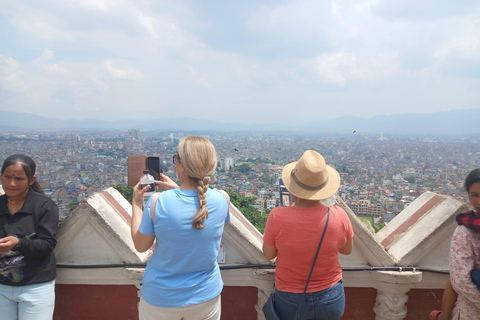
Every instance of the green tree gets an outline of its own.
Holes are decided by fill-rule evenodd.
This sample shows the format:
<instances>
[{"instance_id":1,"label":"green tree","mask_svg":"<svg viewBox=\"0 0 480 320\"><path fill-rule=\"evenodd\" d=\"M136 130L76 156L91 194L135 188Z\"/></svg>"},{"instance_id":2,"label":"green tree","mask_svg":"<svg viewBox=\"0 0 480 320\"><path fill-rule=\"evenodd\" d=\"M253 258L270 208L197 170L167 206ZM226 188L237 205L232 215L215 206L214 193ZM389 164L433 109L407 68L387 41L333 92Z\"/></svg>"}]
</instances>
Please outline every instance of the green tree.
<instances>
[{"instance_id":1,"label":"green tree","mask_svg":"<svg viewBox=\"0 0 480 320\"><path fill-rule=\"evenodd\" d=\"M405 177L405 180L412 184L416 183L415 182L415 177L413 176L409 176Z\"/></svg>"},{"instance_id":2,"label":"green tree","mask_svg":"<svg viewBox=\"0 0 480 320\"><path fill-rule=\"evenodd\" d=\"M375 229L375 231L376 233L380 231L385 225L385 224L380 222L379 224L374 227Z\"/></svg>"},{"instance_id":3,"label":"green tree","mask_svg":"<svg viewBox=\"0 0 480 320\"><path fill-rule=\"evenodd\" d=\"M428 188L433 188L433 184L430 182L422 182L420 185L424 186Z\"/></svg>"},{"instance_id":4,"label":"green tree","mask_svg":"<svg viewBox=\"0 0 480 320\"><path fill-rule=\"evenodd\" d=\"M70 202L67 206L67 207L69 210L69 212L71 212L76 209L76 207L81 203L76 199L74 199L74 200Z\"/></svg>"},{"instance_id":5,"label":"green tree","mask_svg":"<svg viewBox=\"0 0 480 320\"><path fill-rule=\"evenodd\" d=\"M263 213L259 212L256 208L252 206L255 202L255 197L244 197L234 192L232 189L226 188L225 190L229 195L232 203L259 231L263 234L268 216L270 212L269 210Z\"/></svg>"},{"instance_id":6,"label":"green tree","mask_svg":"<svg viewBox=\"0 0 480 320\"><path fill-rule=\"evenodd\" d=\"M113 186L116 190L120 192L125 199L131 203L132 203L133 191L133 186L128 186L120 184Z\"/></svg>"},{"instance_id":7,"label":"green tree","mask_svg":"<svg viewBox=\"0 0 480 320\"><path fill-rule=\"evenodd\" d=\"M249 165L245 163L235 167L235 171L238 171L244 174L247 174L252 170L250 166Z\"/></svg>"}]
</instances>

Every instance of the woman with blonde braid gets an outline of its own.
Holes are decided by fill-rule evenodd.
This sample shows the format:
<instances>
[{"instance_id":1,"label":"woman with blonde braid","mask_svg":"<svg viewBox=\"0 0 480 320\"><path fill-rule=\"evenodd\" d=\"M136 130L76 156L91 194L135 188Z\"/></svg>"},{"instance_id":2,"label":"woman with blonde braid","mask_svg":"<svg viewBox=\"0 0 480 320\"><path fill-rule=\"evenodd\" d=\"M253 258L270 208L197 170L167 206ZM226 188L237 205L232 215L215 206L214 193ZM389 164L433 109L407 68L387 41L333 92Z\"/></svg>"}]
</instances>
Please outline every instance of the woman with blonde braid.
<instances>
[{"instance_id":1,"label":"woman with blonde braid","mask_svg":"<svg viewBox=\"0 0 480 320\"><path fill-rule=\"evenodd\" d=\"M180 184L179 186L165 175L161 175L161 180L155 182L157 187L168 190L161 193L156 201L150 197L142 213L143 196L149 187L141 188L139 183L134 187L132 209L132 236L136 249L141 252L148 250L156 240L154 252L147 264L142 283L142 295L139 306L139 320L159 319L180 320L219 320L221 312L220 295L223 285L217 260L218 253L225 222L229 221L229 200L227 195L208 188L217 163L216 152L211 142L203 137L188 136L179 143L178 152L173 158ZM150 213L153 205L155 210L153 220Z\"/></svg>"}]
</instances>

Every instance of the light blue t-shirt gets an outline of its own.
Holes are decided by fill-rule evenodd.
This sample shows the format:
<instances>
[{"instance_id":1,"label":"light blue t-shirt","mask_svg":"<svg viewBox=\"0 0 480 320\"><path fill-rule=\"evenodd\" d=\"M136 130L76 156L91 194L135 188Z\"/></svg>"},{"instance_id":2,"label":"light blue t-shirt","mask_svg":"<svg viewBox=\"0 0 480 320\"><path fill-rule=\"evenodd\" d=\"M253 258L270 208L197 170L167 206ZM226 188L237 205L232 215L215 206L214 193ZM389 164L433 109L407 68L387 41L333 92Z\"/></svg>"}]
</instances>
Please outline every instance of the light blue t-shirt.
<instances>
[{"instance_id":1,"label":"light blue t-shirt","mask_svg":"<svg viewBox=\"0 0 480 320\"><path fill-rule=\"evenodd\" d=\"M156 205L155 212L155 222L153 226L150 214L151 196L145 207L139 231L145 235L156 235L156 243L154 251L147 264L143 278L142 293L142 298L150 304L162 307L175 307L196 304L208 301L219 295L224 287L217 261L217 257L224 228L224 223L230 221L228 206L225 196L216 190L208 189L206 199L209 216L202 224L206 227L199 231L192 226L192 220L199 207L198 193L193 190L182 190L178 188L162 192Z\"/></svg>"}]
</instances>

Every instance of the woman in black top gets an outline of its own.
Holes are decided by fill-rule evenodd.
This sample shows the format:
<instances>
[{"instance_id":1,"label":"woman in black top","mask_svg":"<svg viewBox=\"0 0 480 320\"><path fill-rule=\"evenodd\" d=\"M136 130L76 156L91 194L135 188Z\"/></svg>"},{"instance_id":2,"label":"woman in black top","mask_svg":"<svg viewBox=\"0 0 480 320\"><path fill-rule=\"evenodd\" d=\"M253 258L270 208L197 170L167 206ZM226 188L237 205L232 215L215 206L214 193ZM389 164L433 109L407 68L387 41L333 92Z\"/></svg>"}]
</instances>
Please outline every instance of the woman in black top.
<instances>
[{"instance_id":1,"label":"woman in black top","mask_svg":"<svg viewBox=\"0 0 480 320\"><path fill-rule=\"evenodd\" d=\"M21 154L17 154L9 157L5 160L1 169L1 181L5 194L0 197L0 319L41 320L51 320L53 316L55 295L54 291L56 272L56 263L53 251L56 244L56 237L59 217L57 207L53 201L45 196L35 177L36 165L32 158Z\"/></svg>"}]
</instances>

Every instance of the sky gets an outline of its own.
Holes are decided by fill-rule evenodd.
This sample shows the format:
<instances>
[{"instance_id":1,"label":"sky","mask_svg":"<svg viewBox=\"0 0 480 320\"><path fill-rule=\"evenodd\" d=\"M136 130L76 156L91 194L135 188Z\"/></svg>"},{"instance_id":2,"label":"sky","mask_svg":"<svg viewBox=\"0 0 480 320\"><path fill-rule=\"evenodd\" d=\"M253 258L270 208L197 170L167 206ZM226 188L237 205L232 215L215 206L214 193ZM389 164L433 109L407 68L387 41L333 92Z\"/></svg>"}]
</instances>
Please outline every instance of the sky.
<instances>
[{"instance_id":1,"label":"sky","mask_svg":"<svg viewBox=\"0 0 480 320\"><path fill-rule=\"evenodd\" d=\"M156 0L0 0L0 111L26 112L59 119L164 119L182 117L225 122L298 124L346 116L367 118L384 114L429 113L460 109L480 108L480 1L422 0L360 0L334 1L312 0L172 1Z\"/></svg>"}]
</instances>

